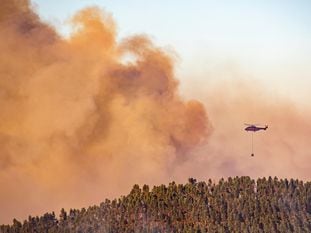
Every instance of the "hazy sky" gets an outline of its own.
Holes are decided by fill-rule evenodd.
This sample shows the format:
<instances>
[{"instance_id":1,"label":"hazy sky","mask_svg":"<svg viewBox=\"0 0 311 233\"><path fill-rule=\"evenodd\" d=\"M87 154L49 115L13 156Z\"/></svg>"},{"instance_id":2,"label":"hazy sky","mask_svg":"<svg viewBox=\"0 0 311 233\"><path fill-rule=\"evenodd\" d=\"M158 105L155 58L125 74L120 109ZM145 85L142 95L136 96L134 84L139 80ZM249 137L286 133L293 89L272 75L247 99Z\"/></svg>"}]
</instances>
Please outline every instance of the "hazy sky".
<instances>
[{"instance_id":1,"label":"hazy sky","mask_svg":"<svg viewBox=\"0 0 311 233\"><path fill-rule=\"evenodd\" d=\"M204 80L212 77L206 77L211 70L226 67L233 64L246 78L254 78L262 81L270 90L278 92L291 98L305 101L310 96L309 91L311 84L311 16L310 12L311 6L311 1L289 1L281 0L239 1L177 0L166 1L162 0L151 1L139 0L124 1L118 0L73 0L59 1L33 0L42 18L55 25L66 35L70 28L63 23L78 10L86 6L96 5L103 8L112 14L117 23L120 38L129 35L138 33L149 34L160 46L167 46L175 50L180 57L180 61L177 67L182 89L188 82L202 84Z\"/></svg>"}]
</instances>

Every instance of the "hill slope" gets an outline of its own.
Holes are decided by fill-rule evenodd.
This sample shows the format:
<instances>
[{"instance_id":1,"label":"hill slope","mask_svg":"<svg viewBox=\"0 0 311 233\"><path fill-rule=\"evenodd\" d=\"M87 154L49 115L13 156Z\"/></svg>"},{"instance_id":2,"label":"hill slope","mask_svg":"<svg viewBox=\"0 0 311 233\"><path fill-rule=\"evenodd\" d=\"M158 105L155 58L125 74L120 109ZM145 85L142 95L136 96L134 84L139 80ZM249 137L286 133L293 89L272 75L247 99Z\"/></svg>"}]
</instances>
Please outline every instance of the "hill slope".
<instances>
[{"instance_id":1,"label":"hill slope","mask_svg":"<svg viewBox=\"0 0 311 233\"><path fill-rule=\"evenodd\" d=\"M129 195L111 201L107 200L99 205L79 210L71 209L68 213L62 209L60 215L57 219L54 213L48 213L40 217L30 217L23 224L14 219L12 226L0 226L0 233L35 232L59 233L72 232L114 232L118 233L129 232L203 232L294 232L311 232L311 182L304 182L296 180L283 180L268 178L259 179L255 181L248 177L236 177L225 180L221 179L216 185L210 180L206 183L190 178L188 183L184 185L173 182L167 186L163 185L155 187L150 191L148 186L144 185L142 189L135 185Z\"/></svg>"}]
</instances>

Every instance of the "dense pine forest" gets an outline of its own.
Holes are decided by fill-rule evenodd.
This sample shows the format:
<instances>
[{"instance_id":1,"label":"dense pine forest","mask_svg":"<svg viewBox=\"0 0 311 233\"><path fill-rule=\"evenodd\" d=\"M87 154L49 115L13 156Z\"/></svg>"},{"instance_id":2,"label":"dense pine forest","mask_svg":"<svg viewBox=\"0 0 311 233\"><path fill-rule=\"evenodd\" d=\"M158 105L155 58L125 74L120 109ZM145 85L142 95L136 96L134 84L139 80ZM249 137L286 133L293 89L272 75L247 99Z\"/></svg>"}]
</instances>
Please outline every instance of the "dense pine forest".
<instances>
[{"instance_id":1,"label":"dense pine forest","mask_svg":"<svg viewBox=\"0 0 311 233\"><path fill-rule=\"evenodd\" d=\"M14 219L12 225L1 225L0 233L22 233L26 232L49 233L89 233L93 232L110 233L140 232L145 233L168 232L193 232L197 233L210 232L248 232L252 233L261 232L311 232L311 182L273 178L261 178L256 181L248 177L234 177L226 180L222 179L216 184L211 181L205 182L198 182L192 178L184 185L173 182L168 185L155 186L150 190L146 184L141 188L135 184L129 195L111 201L107 199L98 206L92 206L86 209L71 209L67 212L62 208L58 219L54 213L47 213L39 217L30 217L22 223Z\"/></svg>"}]
</instances>

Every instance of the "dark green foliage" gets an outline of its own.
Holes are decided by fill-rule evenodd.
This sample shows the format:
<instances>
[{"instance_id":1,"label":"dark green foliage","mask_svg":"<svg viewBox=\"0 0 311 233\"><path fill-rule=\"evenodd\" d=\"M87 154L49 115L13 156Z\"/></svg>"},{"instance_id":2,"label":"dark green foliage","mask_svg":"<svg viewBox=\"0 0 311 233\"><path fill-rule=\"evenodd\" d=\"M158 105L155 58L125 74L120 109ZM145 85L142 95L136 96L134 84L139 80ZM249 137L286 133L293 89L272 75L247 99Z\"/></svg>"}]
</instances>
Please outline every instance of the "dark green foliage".
<instances>
[{"instance_id":1,"label":"dark green foliage","mask_svg":"<svg viewBox=\"0 0 311 233\"><path fill-rule=\"evenodd\" d=\"M257 182L248 177L238 177L225 180L221 179L217 185L209 179L208 183L198 182L190 177L188 184L183 185L172 182L167 186L163 185L155 187L150 191L148 186L144 185L142 189L136 184L129 195L112 201L106 200L98 206L92 206L87 209L65 211L63 208L58 219L52 214L46 214L40 217L30 217L23 224L14 219L11 226L0 226L0 233L57 233L91 233L95 232L108 233L133 233L139 232L146 233L169 232L198 233L217 232L221 233L236 232L249 232L253 233L266 232L311 232L311 183L294 180L281 180L269 178L258 179Z\"/></svg>"}]
</instances>

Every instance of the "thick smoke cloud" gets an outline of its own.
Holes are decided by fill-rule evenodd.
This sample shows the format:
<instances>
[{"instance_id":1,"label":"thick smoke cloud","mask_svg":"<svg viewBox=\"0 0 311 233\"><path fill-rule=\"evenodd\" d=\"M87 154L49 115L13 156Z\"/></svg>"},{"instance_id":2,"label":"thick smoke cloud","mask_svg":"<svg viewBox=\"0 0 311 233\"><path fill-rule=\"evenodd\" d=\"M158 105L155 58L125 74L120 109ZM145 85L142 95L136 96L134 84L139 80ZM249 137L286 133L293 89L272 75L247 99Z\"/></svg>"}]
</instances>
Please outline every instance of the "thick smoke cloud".
<instances>
[{"instance_id":1,"label":"thick smoke cloud","mask_svg":"<svg viewBox=\"0 0 311 233\"><path fill-rule=\"evenodd\" d=\"M58 210L62 207L77 207L99 202L105 198L126 193L133 183L157 183L166 181L174 169L175 165L184 163L195 148L206 141L211 129L204 107L199 101L183 101L177 93L178 83L174 76L174 57L160 48L155 47L149 39L141 35L125 39L119 44L116 40L116 26L110 15L95 8L84 9L76 14L71 21L74 31L69 39L64 39L50 26L40 21L27 0L2 0L0 11L0 150L0 204L1 208L0 222L6 222L14 217L25 218L29 214L38 214L45 211Z\"/></svg>"},{"instance_id":2,"label":"thick smoke cloud","mask_svg":"<svg viewBox=\"0 0 311 233\"><path fill-rule=\"evenodd\" d=\"M117 197L128 192L133 183L157 184L173 180L184 182L189 177L204 179L239 175L293 177L307 180L311 178L310 167L311 109L302 109L296 104L267 91L259 83L246 81L242 75L225 67L217 68L217 73L205 75L208 79L196 87L194 78L185 80L191 82L183 94L196 97L206 106L195 100L187 101L178 95L178 82L174 75L174 56L155 46L146 36L136 36L123 39L120 43L116 38L116 26L111 16L95 8L84 9L76 14L71 21L74 31L68 39L64 39L50 26L42 22L34 12L28 0L2 0L0 11L0 183L0 223L10 222L13 217L24 219L30 214L34 215L62 208L79 207L97 203L108 197ZM242 129L245 122L266 123L270 127L267 131L254 134L255 157L250 156L251 136Z\"/></svg>"}]
</instances>

